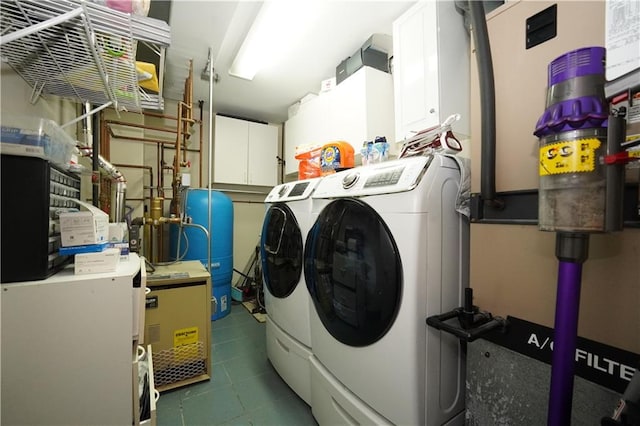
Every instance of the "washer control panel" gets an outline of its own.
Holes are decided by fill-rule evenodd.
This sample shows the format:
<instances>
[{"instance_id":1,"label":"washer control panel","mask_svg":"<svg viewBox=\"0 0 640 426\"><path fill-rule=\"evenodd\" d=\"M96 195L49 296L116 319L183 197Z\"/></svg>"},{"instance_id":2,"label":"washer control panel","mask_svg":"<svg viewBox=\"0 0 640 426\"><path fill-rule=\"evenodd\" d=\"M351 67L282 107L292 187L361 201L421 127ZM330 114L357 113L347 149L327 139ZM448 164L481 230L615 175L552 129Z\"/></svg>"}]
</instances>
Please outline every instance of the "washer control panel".
<instances>
[{"instance_id":1,"label":"washer control panel","mask_svg":"<svg viewBox=\"0 0 640 426\"><path fill-rule=\"evenodd\" d=\"M384 171L373 175L367 178L366 182L364 184L365 188L369 187L394 185L398 183L403 172L405 168L399 168L388 171Z\"/></svg>"},{"instance_id":2,"label":"washer control panel","mask_svg":"<svg viewBox=\"0 0 640 426\"><path fill-rule=\"evenodd\" d=\"M352 187L358 180L359 176L359 172L355 171L356 172L350 172L346 174L342 180L342 184L343 188L347 189Z\"/></svg>"},{"instance_id":3,"label":"washer control panel","mask_svg":"<svg viewBox=\"0 0 640 426\"><path fill-rule=\"evenodd\" d=\"M409 191L416 187L431 164L434 157L412 157L380 163L373 165L363 166L329 175L322 179L312 196L314 198L329 198L349 196L360 196ZM439 161L444 161L439 157Z\"/></svg>"}]
</instances>

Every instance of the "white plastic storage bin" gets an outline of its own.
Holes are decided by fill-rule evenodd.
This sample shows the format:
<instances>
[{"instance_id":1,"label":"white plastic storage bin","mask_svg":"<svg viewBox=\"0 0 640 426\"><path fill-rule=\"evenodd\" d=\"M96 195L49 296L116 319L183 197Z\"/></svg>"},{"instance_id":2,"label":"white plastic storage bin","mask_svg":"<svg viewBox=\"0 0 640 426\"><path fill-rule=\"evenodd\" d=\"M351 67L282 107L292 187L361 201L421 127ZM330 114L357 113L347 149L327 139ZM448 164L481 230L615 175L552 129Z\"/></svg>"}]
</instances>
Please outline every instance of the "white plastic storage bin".
<instances>
[{"instance_id":1,"label":"white plastic storage bin","mask_svg":"<svg viewBox=\"0 0 640 426\"><path fill-rule=\"evenodd\" d=\"M75 147L75 142L64 130L53 121L37 117L4 115L1 120L0 139L1 144L0 151L4 154L39 157L46 159L67 170Z\"/></svg>"}]
</instances>

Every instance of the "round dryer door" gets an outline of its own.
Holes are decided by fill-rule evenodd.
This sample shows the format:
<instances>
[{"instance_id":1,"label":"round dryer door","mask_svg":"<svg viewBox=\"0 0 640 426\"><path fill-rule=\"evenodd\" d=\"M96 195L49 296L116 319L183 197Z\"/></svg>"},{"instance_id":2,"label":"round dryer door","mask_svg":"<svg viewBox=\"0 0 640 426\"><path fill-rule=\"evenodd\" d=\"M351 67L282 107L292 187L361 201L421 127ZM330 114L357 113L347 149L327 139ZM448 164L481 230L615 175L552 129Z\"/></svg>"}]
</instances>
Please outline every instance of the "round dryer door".
<instances>
[{"instance_id":1,"label":"round dryer door","mask_svg":"<svg viewBox=\"0 0 640 426\"><path fill-rule=\"evenodd\" d=\"M300 279L303 262L303 245L301 231L293 212L286 204L278 203L271 206L266 213L263 225L261 241L261 253L264 281L271 295L280 298L285 298L293 292Z\"/></svg>"},{"instance_id":2,"label":"round dryer door","mask_svg":"<svg viewBox=\"0 0 640 426\"><path fill-rule=\"evenodd\" d=\"M305 252L305 280L319 317L329 333L339 341L350 346L367 346L382 338L390 328L397 315L402 289L402 270L400 256L391 232L377 212L367 204L355 199L344 198L333 201L323 209L307 237Z\"/></svg>"}]
</instances>

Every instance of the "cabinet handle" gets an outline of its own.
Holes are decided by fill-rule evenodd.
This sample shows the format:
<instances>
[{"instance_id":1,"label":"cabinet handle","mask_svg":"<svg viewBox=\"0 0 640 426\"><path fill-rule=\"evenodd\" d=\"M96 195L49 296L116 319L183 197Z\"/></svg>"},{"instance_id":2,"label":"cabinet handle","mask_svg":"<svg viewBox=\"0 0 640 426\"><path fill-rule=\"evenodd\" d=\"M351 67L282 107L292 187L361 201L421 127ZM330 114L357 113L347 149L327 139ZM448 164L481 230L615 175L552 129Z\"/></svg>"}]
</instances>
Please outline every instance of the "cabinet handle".
<instances>
[{"instance_id":1,"label":"cabinet handle","mask_svg":"<svg viewBox=\"0 0 640 426\"><path fill-rule=\"evenodd\" d=\"M160 392L156 389L152 390L154 391L154 398L156 403L157 403L160 397Z\"/></svg>"},{"instance_id":2,"label":"cabinet handle","mask_svg":"<svg viewBox=\"0 0 640 426\"><path fill-rule=\"evenodd\" d=\"M140 345L138 345L137 350L137 360L140 361L145 358L146 354L146 351L144 347Z\"/></svg>"}]
</instances>

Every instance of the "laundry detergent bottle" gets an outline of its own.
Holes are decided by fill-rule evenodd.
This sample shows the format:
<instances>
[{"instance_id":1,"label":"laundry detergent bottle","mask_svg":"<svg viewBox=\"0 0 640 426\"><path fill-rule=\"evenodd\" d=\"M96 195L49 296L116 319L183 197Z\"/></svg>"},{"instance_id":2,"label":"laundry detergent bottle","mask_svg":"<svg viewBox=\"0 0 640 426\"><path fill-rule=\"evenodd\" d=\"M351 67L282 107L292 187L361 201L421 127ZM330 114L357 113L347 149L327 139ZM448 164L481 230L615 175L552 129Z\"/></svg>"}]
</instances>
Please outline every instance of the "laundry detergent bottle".
<instances>
[{"instance_id":1,"label":"laundry detergent bottle","mask_svg":"<svg viewBox=\"0 0 640 426\"><path fill-rule=\"evenodd\" d=\"M342 141L335 141L326 144L322 147L321 158L321 168L323 176L333 173L337 170L354 167L354 149L348 142Z\"/></svg>"}]
</instances>

